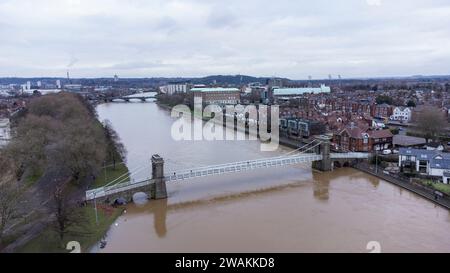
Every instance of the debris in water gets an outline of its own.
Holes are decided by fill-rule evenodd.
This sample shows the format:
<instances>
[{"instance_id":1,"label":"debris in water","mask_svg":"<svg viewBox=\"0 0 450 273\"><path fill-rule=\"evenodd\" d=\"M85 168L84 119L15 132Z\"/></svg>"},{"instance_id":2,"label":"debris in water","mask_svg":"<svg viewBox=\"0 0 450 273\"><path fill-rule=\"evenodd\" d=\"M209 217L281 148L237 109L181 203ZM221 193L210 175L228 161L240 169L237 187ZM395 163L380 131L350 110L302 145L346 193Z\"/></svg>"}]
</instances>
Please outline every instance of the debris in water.
<instances>
[{"instance_id":1,"label":"debris in water","mask_svg":"<svg viewBox=\"0 0 450 273\"><path fill-rule=\"evenodd\" d=\"M100 242L100 248L102 249L106 247L107 241L103 240Z\"/></svg>"}]
</instances>

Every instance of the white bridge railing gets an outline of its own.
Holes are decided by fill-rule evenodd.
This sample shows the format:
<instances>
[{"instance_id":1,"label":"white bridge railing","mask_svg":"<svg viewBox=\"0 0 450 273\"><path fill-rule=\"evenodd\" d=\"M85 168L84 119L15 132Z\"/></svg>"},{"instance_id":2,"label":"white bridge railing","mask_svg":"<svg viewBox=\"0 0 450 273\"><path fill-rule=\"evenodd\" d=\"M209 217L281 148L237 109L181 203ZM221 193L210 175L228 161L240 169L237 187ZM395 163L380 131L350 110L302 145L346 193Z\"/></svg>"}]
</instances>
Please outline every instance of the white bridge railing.
<instances>
[{"instance_id":1,"label":"white bridge railing","mask_svg":"<svg viewBox=\"0 0 450 273\"><path fill-rule=\"evenodd\" d=\"M110 195L128 190L137 188L149 185L155 182L151 179L150 179L138 182L134 182L134 183L129 181L116 184L112 186L102 187L87 191L86 192L86 199L87 201L103 197Z\"/></svg>"},{"instance_id":2,"label":"white bridge railing","mask_svg":"<svg viewBox=\"0 0 450 273\"><path fill-rule=\"evenodd\" d=\"M330 155L331 159L365 159L369 158L369 154L367 153L353 152L349 152L347 153L331 153Z\"/></svg>"}]
</instances>

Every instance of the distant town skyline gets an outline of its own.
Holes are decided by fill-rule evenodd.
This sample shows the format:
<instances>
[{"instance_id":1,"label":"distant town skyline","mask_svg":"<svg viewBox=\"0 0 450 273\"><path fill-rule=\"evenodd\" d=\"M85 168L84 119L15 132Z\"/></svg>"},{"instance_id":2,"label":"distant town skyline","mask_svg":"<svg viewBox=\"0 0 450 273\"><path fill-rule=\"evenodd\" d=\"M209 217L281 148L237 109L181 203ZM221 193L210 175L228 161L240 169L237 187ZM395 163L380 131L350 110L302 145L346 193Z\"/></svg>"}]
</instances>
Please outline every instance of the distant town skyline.
<instances>
[{"instance_id":1,"label":"distant town skyline","mask_svg":"<svg viewBox=\"0 0 450 273\"><path fill-rule=\"evenodd\" d=\"M119 77L119 75L115 75L76 77L70 77L70 80L95 79L110 79L118 81L122 79L133 79L137 80L142 79L164 79L176 81L180 80L203 79L211 77L249 77L259 79L285 79L293 81L307 81L320 82L324 83L330 80L328 76L323 78L292 78L280 76L261 76L238 74L217 74L215 75L201 75L192 77L172 76L174 77L161 76L123 77ZM337 75L331 79L331 81L336 81L343 80L341 81L356 80L370 80L409 79L432 78L450 78L450 74L441 74L439 75L422 75L382 76L378 76L370 77L372 76L360 77L344 77L338 78ZM44 76L0 76L0 79L19 79L28 80L53 79L57 80L61 79L63 80L67 79L67 76L48 76L42 75Z\"/></svg>"},{"instance_id":2,"label":"distant town skyline","mask_svg":"<svg viewBox=\"0 0 450 273\"><path fill-rule=\"evenodd\" d=\"M450 2L443 0L420 1L416 0L350 0L345 2L320 0L314 1L246 1L158 0L147 1L141 0L57 0L2 0L0 4L0 52L0 77L65 77L68 69L72 78L112 77L116 74L122 78L163 77L203 77L209 75L249 75L257 77L281 77L296 80L306 80L311 75L313 79L327 79L330 73L336 80L340 74L344 78L400 77L418 75L450 75L450 28Z\"/></svg>"}]
</instances>

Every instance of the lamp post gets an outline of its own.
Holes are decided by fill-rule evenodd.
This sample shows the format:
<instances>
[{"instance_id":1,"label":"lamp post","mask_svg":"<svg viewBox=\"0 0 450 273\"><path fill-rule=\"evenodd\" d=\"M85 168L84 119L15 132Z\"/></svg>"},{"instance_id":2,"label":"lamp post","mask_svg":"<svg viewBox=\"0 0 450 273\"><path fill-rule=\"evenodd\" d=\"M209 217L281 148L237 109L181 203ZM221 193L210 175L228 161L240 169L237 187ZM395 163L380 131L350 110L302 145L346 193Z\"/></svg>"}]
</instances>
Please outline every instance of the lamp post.
<instances>
[{"instance_id":1,"label":"lamp post","mask_svg":"<svg viewBox=\"0 0 450 273\"><path fill-rule=\"evenodd\" d=\"M96 194L94 191L94 207L95 213L96 223L98 226L98 214L97 207L96 198Z\"/></svg>"},{"instance_id":2,"label":"lamp post","mask_svg":"<svg viewBox=\"0 0 450 273\"><path fill-rule=\"evenodd\" d=\"M104 183L106 186L106 169L107 165L106 167L106 161L104 161Z\"/></svg>"},{"instance_id":3,"label":"lamp post","mask_svg":"<svg viewBox=\"0 0 450 273\"><path fill-rule=\"evenodd\" d=\"M378 149L375 150L376 165L376 172L378 175Z\"/></svg>"}]
</instances>

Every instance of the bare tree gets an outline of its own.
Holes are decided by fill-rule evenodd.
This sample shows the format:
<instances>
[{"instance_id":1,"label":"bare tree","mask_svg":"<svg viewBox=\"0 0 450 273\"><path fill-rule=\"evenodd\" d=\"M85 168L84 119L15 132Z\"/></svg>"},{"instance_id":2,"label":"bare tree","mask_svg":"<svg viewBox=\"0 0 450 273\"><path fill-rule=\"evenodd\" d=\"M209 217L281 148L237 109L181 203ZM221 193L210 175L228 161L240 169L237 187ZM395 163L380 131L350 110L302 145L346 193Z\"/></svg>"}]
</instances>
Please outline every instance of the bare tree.
<instances>
[{"instance_id":1,"label":"bare tree","mask_svg":"<svg viewBox=\"0 0 450 273\"><path fill-rule=\"evenodd\" d=\"M81 182L83 178L88 177L99 170L107 155L107 142L103 128L90 110L85 107L80 98L72 94L62 93L62 94L43 96L32 100L27 115L19 123L16 136L12 141L10 150L14 153L14 157L19 163L22 170L32 174L43 174L51 168L61 170L72 176L76 182Z\"/></svg>"},{"instance_id":2,"label":"bare tree","mask_svg":"<svg viewBox=\"0 0 450 273\"><path fill-rule=\"evenodd\" d=\"M442 112L438 109L430 107L426 107L424 110L416 114L414 121L416 126L416 130L425 138L427 143L431 138L431 140L436 139L444 132L449 125L444 116Z\"/></svg>"},{"instance_id":3,"label":"bare tree","mask_svg":"<svg viewBox=\"0 0 450 273\"><path fill-rule=\"evenodd\" d=\"M102 127L84 122L84 119L75 119L62 129L60 137L47 147L48 155L54 166L56 165L63 169L68 170L75 181L79 183L82 178L92 174L99 170L106 157L106 143Z\"/></svg>"},{"instance_id":4,"label":"bare tree","mask_svg":"<svg viewBox=\"0 0 450 273\"><path fill-rule=\"evenodd\" d=\"M0 244L4 233L5 229L12 219L20 215L18 213L19 208L20 196L22 192L17 184L13 162L5 155L3 150L0 154Z\"/></svg>"},{"instance_id":5,"label":"bare tree","mask_svg":"<svg viewBox=\"0 0 450 273\"><path fill-rule=\"evenodd\" d=\"M55 225L55 229L58 234L59 238L62 243L64 237L69 231L70 227L83 223L83 218L81 212L77 210L76 204L70 202L68 196L64 192L62 187L57 187L54 193L54 203L53 210L54 208Z\"/></svg>"},{"instance_id":6,"label":"bare tree","mask_svg":"<svg viewBox=\"0 0 450 273\"><path fill-rule=\"evenodd\" d=\"M32 174L36 174L43 170L49 162L47 157L46 150L47 145L52 142L54 138L58 138L59 133L63 125L62 123L48 116L37 116L29 113L24 119L20 121L19 125L16 130L17 135L8 146L8 151L18 164L18 165L23 164L30 170Z\"/></svg>"},{"instance_id":7,"label":"bare tree","mask_svg":"<svg viewBox=\"0 0 450 273\"><path fill-rule=\"evenodd\" d=\"M111 160L113 163L113 168L116 169L116 163L118 160L123 161L126 155L126 149L124 145L121 141L120 137L117 133L112 126L110 121L105 119L104 124L104 128L107 145L108 160Z\"/></svg>"},{"instance_id":8,"label":"bare tree","mask_svg":"<svg viewBox=\"0 0 450 273\"><path fill-rule=\"evenodd\" d=\"M10 222L10 221L19 216L18 211L19 211L19 207L21 191L17 185L10 183L4 183L0 185L0 244L4 234L5 229Z\"/></svg>"}]
</instances>

